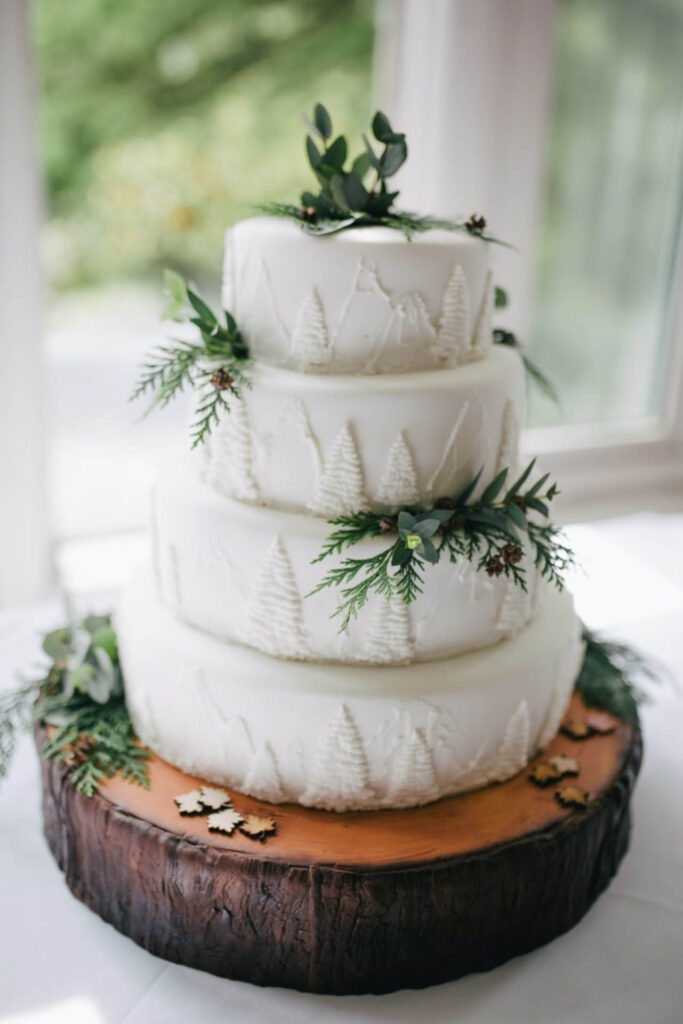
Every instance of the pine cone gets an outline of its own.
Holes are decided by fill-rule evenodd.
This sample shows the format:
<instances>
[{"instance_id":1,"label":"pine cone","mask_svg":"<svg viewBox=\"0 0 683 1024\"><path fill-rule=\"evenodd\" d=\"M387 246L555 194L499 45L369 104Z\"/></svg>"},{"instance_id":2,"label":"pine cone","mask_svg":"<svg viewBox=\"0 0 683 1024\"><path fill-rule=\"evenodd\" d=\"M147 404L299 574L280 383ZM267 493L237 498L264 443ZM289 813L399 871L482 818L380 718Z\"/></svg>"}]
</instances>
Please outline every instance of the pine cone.
<instances>
[{"instance_id":1,"label":"pine cone","mask_svg":"<svg viewBox=\"0 0 683 1024\"><path fill-rule=\"evenodd\" d=\"M91 738L85 734L81 734L68 749L63 762L69 767L73 767L84 762L93 750L93 743Z\"/></svg>"},{"instance_id":2,"label":"pine cone","mask_svg":"<svg viewBox=\"0 0 683 1024\"><path fill-rule=\"evenodd\" d=\"M496 555L491 558L486 562L484 567L486 572L489 577L499 577L504 571L504 564L500 557Z\"/></svg>"},{"instance_id":3,"label":"pine cone","mask_svg":"<svg viewBox=\"0 0 683 1024\"><path fill-rule=\"evenodd\" d=\"M486 229L486 220L481 214L473 213L467 221L465 226L470 233L476 234L480 234Z\"/></svg>"},{"instance_id":4,"label":"pine cone","mask_svg":"<svg viewBox=\"0 0 683 1024\"><path fill-rule=\"evenodd\" d=\"M307 222L311 222L315 221L316 217L316 209L311 206L301 206L298 211L298 216L300 220Z\"/></svg>"},{"instance_id":5,"label":"pine cone","mask_svg":"<svg viewBox=\"0 0 683 1024\"><path fill-rule=\"evenodd\" d=\"M508 543L502 548L500 553L504 563L504 565L509 566L519 563L523 556L523 552L521 546L513 543Z\"/></svg>"},{"instance_id":6,"label":"pine cone","mask_svg":"<svg viewBox=\"0 0 683 1024\"><path fill-rule=\"evenodd\" d=\"M387 534L391 533L395 531L395 524L389 518L383 517L385 518L380 519L378 524L379 528L381 534Z\"/></svg>"},{"instance_id":7,"label":"pine cone","mask_svg":"<svg viewBox=\"0 0 683 1024\"><path fill-rule=\"evenodd\" d=\"M229 390L233 384L233 377L223 368L218 368L213 373L210 380L211 385L218 390L222 391Z\"/></svg>"}]
</instances>

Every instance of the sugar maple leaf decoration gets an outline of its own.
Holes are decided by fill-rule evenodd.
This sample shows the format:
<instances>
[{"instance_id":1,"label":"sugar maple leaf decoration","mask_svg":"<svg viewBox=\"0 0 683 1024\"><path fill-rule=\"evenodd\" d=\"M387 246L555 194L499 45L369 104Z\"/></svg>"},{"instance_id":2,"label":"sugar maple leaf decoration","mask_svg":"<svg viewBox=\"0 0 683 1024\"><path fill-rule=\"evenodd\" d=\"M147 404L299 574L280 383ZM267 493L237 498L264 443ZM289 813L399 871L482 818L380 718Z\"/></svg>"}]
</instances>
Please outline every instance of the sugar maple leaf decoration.
<instances>
[{"instance_id":1,"label":"sugar maple leaf decoration","mask_svg":"<svg viewBox=\"0 0 683 1024\"><path fill-rule=\"evenodd\" d=\"M228 793L224 789L202 786L200 790L200 799L203 807L214 812L222 809L231 805L231 799Z\"/></svg>"},{"instance_id":2,"label":"sugar maple leaf decoration","mask_svg":"<svg viewBox=\"0 0 683 1024\"><path fill-rule=\"evenodd\" d=\"M579 774L580 770L580 764L576 759L561 753L549 759L549 764L559 773L560 777L571 776L575 776Z\"/></svg>"},{"instance_id":3,"label":"sugar maple leaf decoration","mask_svg":"<svg viewBox=\"0 0 683 1024\"><path fill-rule=\"evenodd\" d=\"M208 828L210 832L219 832L229 836L233 834L235 830L244 820L242 815L232 808L226 808L208 816L207 821Z\"/></svg>"},{"instance_id":4,"label":"sugar maple leaf decoration","mask_svg":"<svg viewBox=\"0 0 683 1024\"><path fill-rule=\"evenodd\" d=\"M584 720L572 719L563 723L561 729L562 733L572 739L579 740L587 738L590 734L590 729Z\"/></svg>"},{"instance_id":5,"label":"sugar maple leaf decoration","mask_svg":"<svg viewBox=\"0 0 683 1024\"><path fill-rule=\"evenodd\" d=\"M248 815L240 827L240 831L250 838L261 841L264 841L267 835L274 834L276 829L275 820L269 816Z\"/></svg>"},{"instance_id":6,"label":"sugar maple leaf decoration","mask_svg":"<svg viewBox=\"0 0 683 1024\"><path fill-rule=\"evenodd\" d=\"M173 798L178 808L179 813L184 816L188 816L197 815L203 813L204 809L200 790L193 790L186 793L178 795Z\"/></svg>"},{"instance_id":7,"label":"sugar maple leaf decoration","mask_svg":"<svg viewBox=\"0 0 683 1024\"><path fill-rule=\"evenodd\" d=\"M559 780L562 776L560 771L550 762L542 762L535 766L531 771L529 777L534 784L540 787L545 787Z\"/></svg>"},{"instance_id":8,"label":"sugar maple leaf decoration","mask_svg":"<svg viewBox=\"0 0 683 1024\"><path fill-rule=\"evenodd\" d=\"M588 806L589 800L588 794L576 786L567 786L557 791L555 795L558 802L564 807L569 807L582 809Z\"/></svg>"}]
</instances>

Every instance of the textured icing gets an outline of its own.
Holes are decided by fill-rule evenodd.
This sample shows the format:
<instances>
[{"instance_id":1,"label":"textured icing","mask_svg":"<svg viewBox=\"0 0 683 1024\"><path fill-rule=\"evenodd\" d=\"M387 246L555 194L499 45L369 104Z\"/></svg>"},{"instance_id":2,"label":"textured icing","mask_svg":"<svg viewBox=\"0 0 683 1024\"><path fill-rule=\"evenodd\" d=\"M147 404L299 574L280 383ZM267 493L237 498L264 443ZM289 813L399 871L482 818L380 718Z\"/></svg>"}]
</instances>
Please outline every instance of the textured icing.
<instances>
[{"instance_id":1,"label":"textured icing","mask_svg":"<svg viewBox=\"0 0 683 1024\"><path fill-rule=\"evenodd\" d=\"M329 524L321 517L260 507L230 500L196 479L190 460L180 462L159 479L157 487L157 525L163 600L177 610L176 578L182 579L182 605L178 613L183 620L226 639L237 640L279 657L338 661L399 662L411 657L424 660L485 646L520 628L533 616L549 585L535 586L535 571L529 561L529 595L512 593L505 577L491 578L464 560L454 565L446 557L426 572L423 593L409 606L387 608L385 598L374 594L344 634L339 632L339 618L331 618L340 598L332 588L306 598L338 560L334 555L321 564L312 564L329 534ZM353 547L352 557L367 557L383 549L387 540L372 538Z\"/></svg>"},{"instance_id":2,"label":"textured icing","mask_svg":"<svg viewBox=\"0 0 683 1024\"><path fill-rule=\"evenodd\" d=\"M462 488L482 468L482 483L491 479L502 462L516 462L517 430L524 408L524 373L518 354L498 345L486 359L453 369L378 377L350 377L305 375L261 365L252 369L253 386L208 440L205 479L217 489L236 498L256 500L282 508L309 509L327 517L369 505L378 508L429 501Z\"/></svg>"},{"instance_id":3,"label":"textured icing","mask_svg":"<svg viewBox=\"0 0 683 1024\"><path fill-rule=\"evenodd\" d=\"M195 774L274 801L293 801L340 810L416 804L506 778L521 769L547 737L550 720L566 707L582 653L579 627L569 594L552 591L537 619L516 637L479 652L423 664L382 668L279 661L237 644L226 644L175 620L156 598L151 571L137 575L123 596L118 622L129 709L139 736L162 757Z\"/></svg>"},{"instance_id":4,"label":"textured icing","mask_svg":"<svg viewBox=\"0 0 683 1024\"><path fill-rule=\"evenodd\" d=\"M236 315L255 358L302 371L369 374L403 372L483 357L491 339L481 329L489 322L493 296L489 272L489 248L485 242L461 232L430 231L407 243L399 233L384 228L364 228L322 238L309 236L292 222L268 218L254 218L235 225L226 235L222 303Z\"/></svg>"}]
</instances>

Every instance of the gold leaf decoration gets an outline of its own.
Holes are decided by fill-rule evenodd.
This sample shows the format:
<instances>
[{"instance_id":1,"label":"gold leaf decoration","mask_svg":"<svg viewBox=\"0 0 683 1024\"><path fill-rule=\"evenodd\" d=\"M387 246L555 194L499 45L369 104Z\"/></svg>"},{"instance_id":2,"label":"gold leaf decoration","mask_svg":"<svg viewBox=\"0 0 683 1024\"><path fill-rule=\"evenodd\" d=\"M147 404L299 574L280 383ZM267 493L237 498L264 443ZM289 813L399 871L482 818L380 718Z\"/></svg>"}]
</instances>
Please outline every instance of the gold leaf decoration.
<instances>
[{"instance_id":1,"label":"gold leaf decoration","mask_svg":"<svg viewBox=\"0 0 683 1024\"><path fill-rule=\"evenodd\" d=\"M199 792L202 805L206 810L216 811L220 810L231 805L231 799L229 794L222 788L215 788L207 786L202 786Z\"/></svg>"},{"instance_id":2,"label":"gold leaf decoration","mask_svg":"<svg viewBox=\"0 0 683 1024\"><path fill-rule=\"evenodd\" d=\"M260 816L249 814L240 826L240 831L245 835L255 840L264 841L268 835L274 834L276 830L275 820L269 816Z\"/></svg>"},{"instance_id":3,"label":"gold leaf decoration","mask_svg":"<svg viewBox=\"0 0 683 1024\"><path fill-rule=\"evenodd\" d=\"M173 798L179 812L183 816L191 816L203 813L204 807L201 797L200 790L194 790L178 795Z\"/></svg>"},{"instance_id":4,"label":"gold leaf decoration","mask_svg":"<svg viewBox=\"0 0 683 1024\"><path fill-rule=\"evenodd\" d=\"M235 830L244 820L242 815L232 808L223 808L225 809L213 813L208 816L207 821L208 828L210 832L219 832L229 836L233 834Z\"/></svg>"},{"instance_id":5,"label":"gold leaf decoration","mask_svg":"<svg viewBox=\"0 0 683 1024\"><path fill-rule=\"evenodd\" d=\"M589 804L589 797L587 793L575 786L567 786L557 791L555 795L558 802L564 807L584 809Z\"/></svg>"},{"instance_id":6,"label":"gold leaf decoration","mask_svg":"<svg viewBox=\"0 0 683 1024\"><path fill-rule=\"evenodd\" d=\"M572 719L563 723L561 727L561 732L570 738L576 740L581 740L587 738L590 734L590 730L585 721L577 719Z\"/></svg>"},{"instance_id":7,"label":"gold leaf decoration","mask_svg":"<svg viewBox=\"0 0 683 1024\"><path fill-rule=\"evenodd\" d=\"M528 778L536 785L540 787L545 787L559 780L562 776L560 771L550 762L542 762L535 766L531 771Z\"/></svg>"},{"instance_id":8,"label":"gold leaf decoration","mask_svg":"<svg viewBox=\"0 0 683 1024\"><path fill-rule=\"evenodd\" d=\"M571 776L575 776L579 774L580 770L580 764L576 759L561 753L549 759L549 764L553 766L559 774L560 777Z\"/></svg>"}]
</instances>

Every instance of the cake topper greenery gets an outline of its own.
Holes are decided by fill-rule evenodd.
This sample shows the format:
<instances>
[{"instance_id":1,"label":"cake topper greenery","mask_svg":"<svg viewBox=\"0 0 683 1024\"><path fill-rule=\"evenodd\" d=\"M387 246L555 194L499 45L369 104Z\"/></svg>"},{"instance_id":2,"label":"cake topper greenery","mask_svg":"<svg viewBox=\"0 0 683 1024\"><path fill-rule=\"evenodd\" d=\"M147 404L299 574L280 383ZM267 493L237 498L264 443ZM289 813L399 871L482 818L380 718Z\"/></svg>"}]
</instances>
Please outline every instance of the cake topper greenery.
<instances>
[{"instance_id":1,"label":"cake topper greenery","mask_svg":"<svg viewBox=\"0 0 683 1024\"><path fill-rule=\"evenodd\" d=\"M324 577L311 594L330 588L340 591L341 601L333 615L341 617L341 631L345 630L373 592L389 599L395 594L406 604L411 604L422 591L425 569L446 557L453 563L463 558L491 577L505 576L523 589L527 589L523 544L530 546L536 570L560 589L563 584L563 572L573 563L573 553L549 518L549 504L559 492L547 473L529 484L535 464L534 459L513 483L507 487L508 469L502 469L476 498L481 471L456 496L439 499L431 509L409 508L390 514L364 510L335 518L330 523L334 528L314 562L320 562L332 555L339 555L367 538L387 537L387 546L375 554L362 558L346 557Z\"/></svg>"},{"instance_id":2,"label":"cake topper greenery","mask_svg":"<svg viewBox=\"0 0 683 1024\"><path fill-rule=\"evenodd\" d=\"M230 398L241 399L243 390L251 385L246 370L249 359L248 348L231 313L223 309L222 316L216 315L198 294L176 272L165 269L164 280L167 302L162 314L163 318L181 324L188 324L195 328L198 341L174 339L152 351L141 368L140 376L130 400L152 395L152 401L145 415L157 408L164 408L189 385L199 391L199 399L191 431L192 449L204 442L214 427L218 425L221 415L230 411Z\"/></svg>"},{"instance_id":3,"label":"cake topper greenery","mask_svg":"<svg viewBox=\"0 0 683 1024\"><path fill-rule=\"evenodd\" d=\"M48 726L48 735L42 751L44 757L64 762L68 767L70 780L78 791L91 797L103 781L119 773L127 780L148 788L147 750L137 743L123 697L123 685L116 637L109 615L97 616L91 615L76 624L49 632L43 637L42 650L50 661L45 673L38 679L24 682L16 689L0 694L0 778L7 774L18 732L39 720Z\"/></svg>"},{"instance_id":4,"label":"cake topper greenery","mask_svg":"<svg viewBox=\"0 0 683 1024\"><path fill-rule=\"evenodd\" d=\"M318 184L318 192L302 191L299 204L271 203L261 205L258 210L269 215L289 218L299 223L306 232L316 235L331 235L347 229L369 226L383 226L399 230L409 239L418 233L437 228L455 231L463 231L488 241L506 244L486 233L486 219L478 214L460 219L444 219L397 209L395 204L400 192L391 189L390 181L407 160L408 150L405 134L394 130L385 114L379 111L374 114L371 127L374 143L363 134L363 150L350 160L348 143L343 135L334 136L331 116L321 103L315 103L312 119L302 115L307 130L306 151L309 163Z\"/></svg>"}]
</instances>

